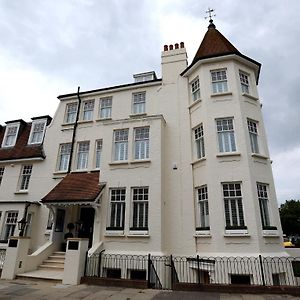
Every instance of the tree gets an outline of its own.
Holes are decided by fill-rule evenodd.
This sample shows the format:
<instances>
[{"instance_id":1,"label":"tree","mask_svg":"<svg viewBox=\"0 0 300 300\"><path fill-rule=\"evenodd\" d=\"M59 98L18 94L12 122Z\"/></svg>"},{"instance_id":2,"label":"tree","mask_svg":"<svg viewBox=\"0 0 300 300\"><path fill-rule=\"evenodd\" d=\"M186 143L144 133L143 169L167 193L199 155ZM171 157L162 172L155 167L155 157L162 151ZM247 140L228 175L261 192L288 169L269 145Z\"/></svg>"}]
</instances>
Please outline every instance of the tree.
<instances>
[{"instance_id":1,"label":"tree","mask_svg":"<svg viewBox=\"0 0 300 300\"><path fill-rule=\"evenodd\" d=\"M279 210L280 216L283 232L285 234L288 236L293 235L300 235L300 200L286 200L285 204L281 204Z\"/></svg>"}]
</instances>

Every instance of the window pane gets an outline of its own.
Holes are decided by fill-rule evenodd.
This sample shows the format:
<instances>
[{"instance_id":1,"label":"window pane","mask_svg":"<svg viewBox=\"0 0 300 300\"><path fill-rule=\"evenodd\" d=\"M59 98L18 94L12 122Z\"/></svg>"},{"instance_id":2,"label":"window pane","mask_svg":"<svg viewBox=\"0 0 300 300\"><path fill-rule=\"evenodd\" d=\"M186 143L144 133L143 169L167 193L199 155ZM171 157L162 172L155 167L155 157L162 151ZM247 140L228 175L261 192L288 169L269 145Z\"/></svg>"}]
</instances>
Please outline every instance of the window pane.
<instances>
[{"instance_id":1,"label":"window pane","mask_svg":"<svg viewBox=\"0 0 300 300\"><path fill-rule=\"evenodd\" d=\"M143 230L147 230L148 228L148 194L149 190L148 187L144 187L146 188L134 188L132 189L133 209L132 229L139 230L137 229Z\"/></svg>"}]
</instances>

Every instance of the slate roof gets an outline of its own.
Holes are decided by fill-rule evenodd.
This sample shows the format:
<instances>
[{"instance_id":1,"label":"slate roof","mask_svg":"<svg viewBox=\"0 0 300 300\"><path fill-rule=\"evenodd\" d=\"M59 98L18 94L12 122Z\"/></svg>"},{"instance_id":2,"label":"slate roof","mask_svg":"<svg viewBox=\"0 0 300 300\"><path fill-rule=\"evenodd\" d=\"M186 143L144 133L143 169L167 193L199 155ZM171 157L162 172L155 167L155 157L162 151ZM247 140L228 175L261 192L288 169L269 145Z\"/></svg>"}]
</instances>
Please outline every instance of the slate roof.
<instances>
[{"instance_id":1,"label":"slate roof","mask_svg":"<svg viewBox=\"0 0 300 300\"><path fill-rule=\"evenodd\" d=\"M46 196L42 198L41 203L61 202L90 202L94 201L100 193L104 186L99 184L99 171L89 172L91 173L86 172L82 173L83 172L70 173L65 176Z\"/></svg>"},{"instance_id":2,"label":"slate roof","mask_svg":"<svg viewBox=\"0 0 300 300\"><path fill-rule=\"evenodd\" d=\"M31 128L32 123L27 123L23 121L20 124L18 135L15 146L11 147L1 147L5 132L7 126L0 127L0 161L10 160L34 158L46 158L44 153L42 144L36 145L28 145L28 139L30 134Z\"/></svg>"}]
</instances>

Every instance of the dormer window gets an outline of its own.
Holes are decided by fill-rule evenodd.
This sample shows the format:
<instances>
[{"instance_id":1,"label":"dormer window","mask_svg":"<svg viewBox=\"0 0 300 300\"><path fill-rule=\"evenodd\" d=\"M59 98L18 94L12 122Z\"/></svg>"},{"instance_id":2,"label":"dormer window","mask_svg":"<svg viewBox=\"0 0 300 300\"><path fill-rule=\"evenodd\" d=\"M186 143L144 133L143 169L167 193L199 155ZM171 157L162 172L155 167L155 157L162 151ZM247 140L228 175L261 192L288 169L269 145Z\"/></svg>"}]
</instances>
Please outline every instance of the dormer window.
<instances>
[{"instance_id":1,"label":"dormer window","mask_svg":"<svg viewBox=\"0 0 300 300\"><path fill-rule=\"evenodd\" d=\"M15 145L17 138L18 131L20 126L19 123L11 124L7 125L5 135L2 143L2 147L12 147Z\"/></svg>"},{"instance_id":2,"label":"dormer window","mask_svg":"<svg viewBox=\"0 0 300 300\"><path fill-rule=\"evenodd\" d=\"M136 83L140 82L144 82L154 80L158 79L157 78L157 77L154 71L149 71L151 72L147 72L136 74L133 75L134 81Z\"/></svg>"},{"instance_id":3,"label":"dormer window","mask_svg":"<svg viewBox=\"0 0 300 300\"><path fill-rule=\"evenodd\" d=\"M46 120L37 120L32 122L31 130L28 144L38 144L42 143L46 126Z\"/></svg>"}]
</instances>

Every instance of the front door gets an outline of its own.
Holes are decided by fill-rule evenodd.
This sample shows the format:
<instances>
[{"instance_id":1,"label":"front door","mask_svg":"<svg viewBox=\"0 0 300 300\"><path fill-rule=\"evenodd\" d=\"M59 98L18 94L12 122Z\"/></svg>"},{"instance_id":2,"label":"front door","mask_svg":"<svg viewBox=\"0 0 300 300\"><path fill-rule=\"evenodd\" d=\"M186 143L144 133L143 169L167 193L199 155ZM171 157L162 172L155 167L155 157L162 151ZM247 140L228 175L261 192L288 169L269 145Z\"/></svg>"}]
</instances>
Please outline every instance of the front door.
<instances>
[{"instance_id":1,"label":"front door","mask_svg":"<svg viewBox=\"0 0 300 300\"><path fill-rule=\"evenodd\" d=\"M81 228L79 233L78 236L82 238L87 238L89 239L89 243L88 247L90 248L92 246L93 238L93 234L94 218L95 212L94 208L88 207L83 207L82 209L81 207L80 214Z\"/></svg>"}]
</instances>

